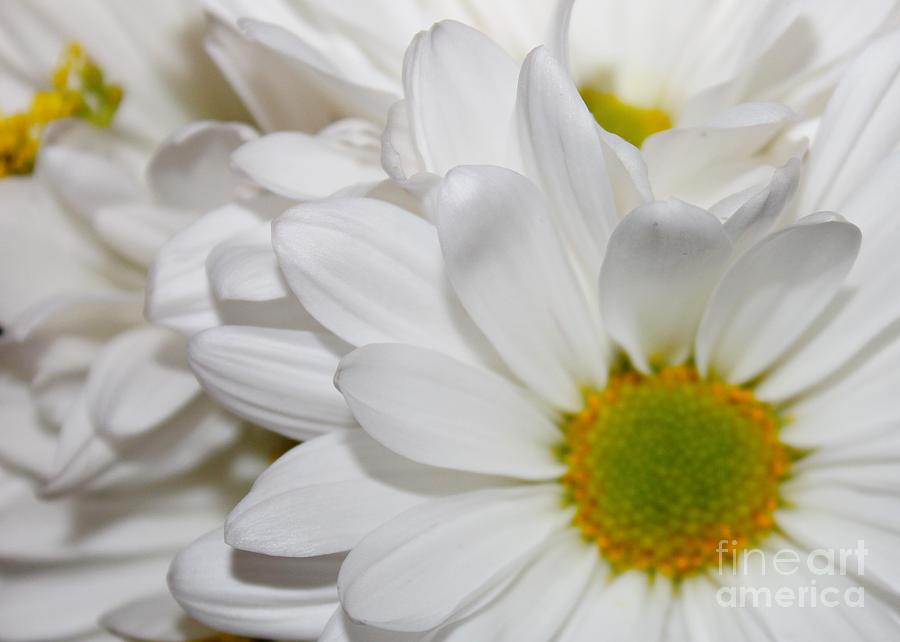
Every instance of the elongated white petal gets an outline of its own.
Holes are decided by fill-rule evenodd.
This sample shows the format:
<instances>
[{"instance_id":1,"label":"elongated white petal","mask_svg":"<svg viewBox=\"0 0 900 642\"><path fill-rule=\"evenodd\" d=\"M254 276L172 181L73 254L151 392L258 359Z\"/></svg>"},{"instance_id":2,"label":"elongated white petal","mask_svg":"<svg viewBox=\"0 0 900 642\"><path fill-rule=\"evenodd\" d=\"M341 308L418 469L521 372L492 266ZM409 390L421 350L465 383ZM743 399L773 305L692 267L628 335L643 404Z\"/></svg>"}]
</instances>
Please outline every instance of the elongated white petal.
<instances>
[{"instance_id":1,"label":"elongated white petal","mask_svg":"<svg viewBox=\"0 0 900 642\"><path fill-rule=\"evenodd\" d=\"M260 219L251 211L235 204L229 204L206 215L174 237L161 249L148 274L145 310L146 317L156 323L175 330L189 336L203 329L220 324L221 320L211 296L205 265L208 254L218 244L241 232L251 230L260 225Z\"/></svg>"},{"instance_id":2,"label":"elongated white petal","mask_svg":"<svg viewBox=\"0 0 900 642\"><path fill-rule=\"evenodd\" d=\"M597 548L584 540L576 529L567 529L556 538L550 541L544 551L490 603L483 609L438 633L434 638L435 642L467 642L473 640L490 640L494 642L541 642L554 639L565 625L587 588L588 582L597 580L596 570L598 559ZM544 597L540 609L533 609L536 594Z\"/></svg>"},{"instance_id":3,"label":"elongated white petal","mask_svg":"<svg viewBox=\"0 0 900 642\"><path fill-rule=\"evenodd\" d=\"M49 478L43 489L44 494L54 496L82 489L97 490L115 487L119 489L130 488L183 473L234 441L240 435L238 419L216 407L208 398L200 397L156 430L129 440L127 444L112 444L110 440L99 434L92 423L83 396L75 405L62 428L59 444Z\"/></svg>"},{"instance_id":4,"label":"elongated white petal","mask_svg":"<svg viewBox=\"0 0 900 642\"><path fill-rule=\"evenodd\" d=\"M645 372L658 363L680 364L688 357L708 296L717 282L730 254L731 244L722 225L708 212L675 200L644 205L627 216L613 233L600 275L600 307L606 329L625 349L636 366Z\"/></svg>"},{"instance_id":5,"label":"elongated white petal","mask_svg":"<svg viewBox=\"0 0 900 642\"><path fill-rule=\"evenodd\" d=\"M595 631L601 630L607 632L614 639L626 642L639 642L651 639L658 639L663 635L666 611L673 590L667 581L651 583L645 573L632 571L616 575L611 581L608 577L609 570L602 564L590 579L578 607L571 616L568 624L557 638L560 642L576 642L592 636Z\"/></svg>"},{"instance_id":6,"label":"elongated white petal","mask_svg":"<svg viewBox=\"0 0 900 642\"><path fill-rule=\"evenodd\" d=\"M578 259L578 264L590 280L596 278L609 236L619 218L610 183L606 178L606 166L603 147L596 123L574 85L559 63L543 48L538 48L529 55L522 67L519 82L517 112L520 134L524 142L525 166L530 177L540 185L547 196L562 237Z\"/></svg>"},{"instance_id":7,"label":"elongated white petal","mask_svg":"<svg viewBox=\"0 0 900 642\"><path fill-rule=\"evenodd\" d=\"M86 384L86 391L92 423L96 425L99 433L114 439L130 438L152 430L176 414L200 393L200 388L187 366L185 355L187 344L183 338L165 329L145 326L118 335L103 348L91 368Z\"/></svg>"},{"instance_id":8,"label":"elongated white petal","mask_svg":"<svg viewBox=\"0 0 900 642\"><path fill-rule=\"evenodd\" d=\"M257 135L251 127L238 123L223 123L208 121L202 121L189 124L175 131L161 145L147 166L147 182L157 202L171 207L204 211L223 206L235 198L244 186L239 175L235 173L231 163L232 152Z\"/></svg>"},{"instance_id":9,"label":"elongated white petal","mask_svg":"<svg viewBox=\"0 0 900 642\"><path fill-rule=\"evenodd\" d=\"M827 215L810 217L766 238L746 253L730 268L712 295L697 336L696 361L701 372L713 371L732 383L742 383L757 375L774 362L806 329L833 299L854 262L860 245L860 232L856 227Z\"/></svg>"},{"instance_id":10,"label":"elongated white petal","mask_svg":"<svg viewBox=\"0 0 900 642\"><path fill-rule=\"evenodd\" d=\"M238 551L225 544L222 529L217 529L200 538L185 549L172 561L168 577L169 587L174 597L190 615L214 629L260 638L313 639L317 637L338 605L335 582L342 557L334 556L300 559L275 557Z\"/></svg>"},{"instance_id":11,"label":"elongated white petal","mask_svg":"<svg viewBox=\"0 0 900 642\"><path fill-rule=\"evenodd\" d=\"M327 124L335 115L335 108L325 96L308 90L313 81L311 71L299 67L280 54L246 37L234 21L222 16L215 2L206 2L208 20L204 38L204 48L258 124L264 131L295 130L313 132Z\"/></svg>"},{"instance_id":12,"label":"elongated white petal","mask_svg":"<svg viewBox=\"0 0 900 642\"><path fill-rule=\"evenodd\" d=\"M220 300L253 301L267 301L291 296L277 263L271 242L271 227L269 222L264 222L249 231L217 245L206 258L206 268L210 283L216 297Z\"/></svg>"},{"instance_id":13,"label":"elongated white petal","mask_svg":"<svg viewBox=\"0 0 900 642\"><path fill-rule=\"evenodd\" d=\"M380 344L359 348L342 359L335 381L356 417L367 432L387 447L413 460L432 465L490 474L509 475L526 479L552 479L560 476L566 468L553 452L562 435L545 411L528 398L523 390L499 375L464 364L438 353L406 345Z\"/></svg>"},{"instance_id":14,"label":"elongated white petal","mask_svg":"<svg viewBox=\"0 0 900 642\"><path fill-rule=\"evenodd\" d=\"M642 145L642 152L647 164L651 183L658 198L673 196L685 197L704 206L711 205L711 195L725 196L716 188L698 190L695 186L705 173L715 172L719 183L727 185L726 194L736 192L739 186L734 184L748 168L748 160L762 149L795 116L789 108L775 103L746 103L733 107L698 127L677 127L660 132L647 138ZM783 164L787 159L772 158L773 163Z\"/></svg>"},{"instance_id":15,"label":"elongated white petal","mask_svg":"<svg viewBox=\"0 0 900 642\"><path fill-rule=\"evenodd\" d=\"M301 440L338 428L355 426L355 422L332 381L340 358L350 347L330 335L299 331L235 326L226 326L205 331L192 338L189 356L191 366L204 387L220 404L241 417L295 439Z\"/></svg>"},{"instance_id":16,"label":"elongated white petal","mask_svg":"<svg viewBox=\"0 0 900 642\"><path fill-rule=\"evenodd\" d=\"M403 458L386 449L358 429L336 432L305 442L282 457L259 478L250 492L231 514L226 527L226 540L237 548L265 554L304 557L350 550L366 535L403 511L429 499L480 488L503 482L474 475L461 475L424 466Z\"/></svg>"},{"instance_id":17,"label":"elongated white petal","mask_svg":"<svg viewBox=\"0 0 900 642\"><path fill-rule=\"evenodd\" d=\"M900 154L895 154L885 160L854 192L842 210L848 221L860 227L863 236L859 256L847 277L839 305L835 306L826 322L820 324L815 334L806 338L761 384L760 392L773 399L789 398L819 382L854 370L851 359L889 329L900 316L900 299L895 294L900 271L900 264L895 260L897 244L900 240L900 221L896 215L896 203L900 202L900 183L896 180L900 167Z\"/></svg>"},{"instance_id":18,"label":"elongated white petal","mask_svg":"<svg viewBox=\"0 0 900 642\"><path fill-rule=\"evenodd\" d=\"M835 209L840 212L847 198L888 153L895 150L900 142L900 124L895 117L900 105L900 33L893 33L871 44L847 69L831 100L816 134L798 201L798 211L807 212L819 209Z\"/></svg>"},{"instance_id":19,"label":"elongated white petal","mask_svg":"<svg viewBox=\"0 0 900 642\"><path fill-rule=\"evenodd\" d=\"M238 21L244 36L278 54L305 78L313 79L315 88L326 97L338 116L353 115L369 119L375 122L383 122L384 115L396 96L396 85L375 69L365 55L353 56L361 74L366 66L374 72L365 78L371 83L362 84L337 69L328 55L316 50L296 34L278 24L247 18Z\"/></svg>"},{"instance_id":20,"label":"elongated white petal","mask_svg":"<svg viewBox=\"0 0 900 642\"><path fill-rule=\"evenodd\" d=\"M322 136L313 136L298 132L277 132L248 143L236 151L233 157L235 166L260 185L286 197L300 199L322 198L355 183L367 183L384 179L385 175L378 163L378 157L373 154L365 154Z\"/></svg>"},{"instance_id":21,"label":"elongated white petal","mask_svg":"<svg viewBox=\"0 0 900 642\"><path fill-rule=\"evenodd\" d=\"M216 632L187 616L181 608L167 592L140 598L117 607L103 615L100 621L102 627L118 637L139 642L189 642L214 637Z\"/></svg>"},{"instance_id":22,"label":"elongated white petal","mask_svg":"<svg viewBox=\"0 0 900 642\"><path fill-rule=\"evenodd\" d=\"M438 229L450 279L463 305L516 376L543 398L563 408L575 411L581 402L579 387L586 384L601 385L605 377L604 340L597 316L568 259L536 187L524 177L511 171L495 167L462 167L450 172L442 187L438 201Z\"/></svg>"},{"instance_id":23,"label":"elongated white petal","mask_svg":"<svg viewBox=\"0 0 900 642\"><path fill-rule=\"evenodd\" d=\"M517 67L512 58L484 34L455 21L443 21L416 36L406 53L403 72L404 93L411 122L411 135L423 164L420 170L443 174L456 165L480 163L502 164L507 160L511 134L516 91Z\"/></svg>"},{"instance_id":24,"label":"elongated white petal","mask_svg":"<svg viewBox=\"0 0 900 642\"><path fill-rule=\"evenodd\" d=\"M734 255L740 254L760 240L773 229L796 190L799 180L800 164L797 159L791 159L788 163L774 171L770 181L765 187L757 191L731 215L724 223L725 230L734 245Z\"/></svg>"},{"instance_id":25,"label":"elongated white petal","mask_svg":"<svg viewBox=\"0 0 900 642\"><path fill-rule=\"evenodd\" d=\"M339 608L332 617L317 642L419 642L423 639L421 633L403 633L395 631L380 629L356 623L351 620L343 609Z\"/></svg>"},{"instance_id":26,"label":"elongated white petal","mask_svg":"<svg viewBox=\"0 0 900 642\"><path fill-rule=\"evenodd\" d=\"M541 545L570 519L570 513L560 508L559 490L552 486L530 487L479 491L430 502L406 512L372 533L353 549L341 568L339 583L342 604L352 618L361 623L402 631L427 630L447 621L473 601L512 575L529 561Z\"/></svg>"},{"instance_id":27,"label":"elongated white petal","mask_svg":"<svg viewBox=\"0 0 900 642\"><path fill-rule=\"evenodd\" d=\"M447 279L435 229L431 224L395 206L371 199L335 199L299 206L275 221L273 229L274 248L288 283L301 302L322 325L353 345L399 341L431 347L471 361L484 359L479 349L485 347L485 342L454 296Z\"/></svg>"},{"instance_id":28,"label":"elongated white petal","mask_svg":"<svg viewBox=\"0 0 900 642\"><path fill-rule=\"evenodd\" d=\"M136 178L137 174L132 150L112 133L74 119L53 122L47 129L42 141L42 146L35 170L36 177L58 197L62 203L89 222L95 213L104 207L120 203L144 200L145 196Z\"/></svg>"}]
</instances>

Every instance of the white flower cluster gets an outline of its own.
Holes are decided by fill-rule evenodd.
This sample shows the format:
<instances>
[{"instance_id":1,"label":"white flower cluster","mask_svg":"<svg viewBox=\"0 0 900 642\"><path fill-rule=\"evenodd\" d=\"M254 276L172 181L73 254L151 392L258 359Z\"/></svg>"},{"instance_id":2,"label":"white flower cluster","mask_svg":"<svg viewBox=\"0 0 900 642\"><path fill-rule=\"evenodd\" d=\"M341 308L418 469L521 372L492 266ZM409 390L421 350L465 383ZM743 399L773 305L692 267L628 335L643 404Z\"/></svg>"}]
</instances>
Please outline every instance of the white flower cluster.
<instances>
[{"instance_id":1,"label":"white flower cluster","mask_svg":"<svg viewBox=\"0 0 900 642\"><path fill-rule=\"evenodd\" d=\"M291 640L329 642L581 642L886 641L900 635L900 0L338 0L153 0L6 0L0 11L0 641L15 642Z\"/></svg>"}]
</instances>

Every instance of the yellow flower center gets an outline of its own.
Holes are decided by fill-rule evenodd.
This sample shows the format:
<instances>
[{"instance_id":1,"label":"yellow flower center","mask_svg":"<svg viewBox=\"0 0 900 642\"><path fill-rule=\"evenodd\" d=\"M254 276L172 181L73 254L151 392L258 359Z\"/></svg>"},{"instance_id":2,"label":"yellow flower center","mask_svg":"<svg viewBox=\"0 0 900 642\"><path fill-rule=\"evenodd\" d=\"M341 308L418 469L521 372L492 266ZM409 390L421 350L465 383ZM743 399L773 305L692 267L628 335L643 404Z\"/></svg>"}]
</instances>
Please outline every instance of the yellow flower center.
<instances>
[{"instance_id":1,"label":"yellow flower center","mask_svg":"<svg viewBox=\"0 0 900 642\"><path fill-rule=\"evenodd\" d=\"M640 147L645 139L652 134L671 128L673 124L669 115L661 109L641 107L629 104L623 101L614 94L601 91L588 86L580 88L581 96L597 122L606 130L619 136L636 146Z\"/></svg>"},{"instance_id":2,"label":"yellow flower center","mask_svg":"<svg viewBox=\"0 0 900 642\"><path fill-rule=\"evenodd\" d=\"M120 87L106 82L102 71L86 54L83 48L77 43L71 43L65 49L59 65L54 69L51 78L51 89L36 92L27 111L4 116L0 113L0 178L11 175L28 174L32 172L44 129L52 121L69 117L79 118L101 128L110 125L124 93Z\"/></svg>"},{"instance_id":3,"label":"yellow flower center","mask_svg":"<svg viewBox=\"0 0 900 642\"><path fill-rule=\"evenodd\" d=\"M565 419L563 426L565 441L560 452L569 468L563 479L568 499L576 508L574 522L586 538L593 541L615 571L638 569L677 578L712 567L760 541L775 526L774 513L781 501L778 489L798 453L779 442L779 431L784 421L770 405L757 400L749 389L701 379L693 366L669 367L650 377L634 372L614 375L603 391L586 390L584 410Z\"/></svg>"}]
</instances>

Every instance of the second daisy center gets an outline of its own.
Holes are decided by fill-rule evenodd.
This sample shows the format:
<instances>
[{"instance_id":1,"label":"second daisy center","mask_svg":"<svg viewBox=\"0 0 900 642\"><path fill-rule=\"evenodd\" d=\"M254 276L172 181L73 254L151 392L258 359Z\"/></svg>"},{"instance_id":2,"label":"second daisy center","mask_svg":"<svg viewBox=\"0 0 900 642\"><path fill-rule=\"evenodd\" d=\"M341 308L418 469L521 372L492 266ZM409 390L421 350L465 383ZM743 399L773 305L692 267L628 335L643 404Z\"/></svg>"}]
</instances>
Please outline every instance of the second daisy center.
<instances>
[{"instance_id":1,"label":"second daisy center","mask_svg":"<svg viewBox=\"0 0 900 642\"><path fill-rule=\"evenodd\" d=\"M755 544L774 528L774 513L780 504L779 488L794 455L778 438L782 420L771 406L756 399L751 390L702 379L692 367L670 367L650 377L633 372L613 376L604 391L585 391L585 409L565 420L563 456L569 468L563 480L570 500L576 507L575 524L587 539L594 541L615 570L641 569L677 578L714 566L723 554L730 555Z\"/></svg>"},{"instance_id":2,"label":"second daisy center","mask_svg":"<svg viewBox=\"0 0 900 642\"><path fill-rule=\"evenodd\" d=\"M621 137L639 148L646 138L655 133L672 128L673 123L668 113L658 108L635 106L624 101L614 94L598 90L586 85L580 89L581 96L595 119L604 129Z\"/></svg>"}]
</instances>

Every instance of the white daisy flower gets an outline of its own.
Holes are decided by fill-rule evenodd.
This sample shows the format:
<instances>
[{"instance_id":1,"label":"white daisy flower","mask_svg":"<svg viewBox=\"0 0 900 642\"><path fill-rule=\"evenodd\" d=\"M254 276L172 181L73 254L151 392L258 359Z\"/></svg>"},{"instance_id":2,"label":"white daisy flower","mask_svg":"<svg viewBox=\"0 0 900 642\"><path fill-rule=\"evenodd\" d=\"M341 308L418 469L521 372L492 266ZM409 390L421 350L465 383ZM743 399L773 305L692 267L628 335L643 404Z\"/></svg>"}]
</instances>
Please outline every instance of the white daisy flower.
<instances>
[{"instance_id":1,"label":"white daisy flower","mask_svg":"<svg viewBox=\"0 0 900 642\"><path fill-rule=\"evenodd\" d=\"M0 452L4 525L1 577L4 595L0 624L4 639L30 641L108 639L98 622L130 639L181 640L212 635L211 631L188 618L165 594L165 569L175 550L215 525L272 454L273 445L247 443L242 423L206 398L186 364L186 338L143 320L143 284L148 263L168 237L206 211L245 196L249 187L229 166L230 151L255 134L251 127L232 123L197 122L180 128L154 153L156 146L175 128L202 117L240 117L245 113L202 50L202 13L180 1L155 3L144 12L115 2L67 3L78 19L62 14L57 2L4 2L0 51L0 236L0 326L3 332L0 354L4 392L1 421L8 433ZM241 468L244 456L254 461L249 471Z\"/></svg>"},{"instance_id":2,"label":"white daisy flower","mask_svg":"<svg viewBox=\"0 0 900 642\"><path fill-rule=\"evenodd\" d=\"M826 111L796 199L797 163L789 163L761 190L741 195L727 221L679 200L644 202L629 212L620 205L641 194L625 173L611 174L602 137L563 67L543 48L529 55L519 76L520 142L529 176L494 165L451 169L430 202L434 224L384 201L336 198L297 207L274 222L273 244L286 284L325 331L317 333L243 326L210 329L192 338L190 361L206 389L220 402L265 426L321 421L333 430L293 449L262 475L225 525L226 546L215 532L178 555L169 574L173 594L194 617L214 626L261 637L313 636L332 613L319 640L585 640L599 633L616 640L888 639L897 634L896 414L893 391L900 345L895 341L897 169L900 48L896 33L874 44L850 68ZM793 596L791 608L728 608L741 588ZM816 588L840 603L809 611L796 601ZM336 383L362 430L354 428L329 382L337 365ZM781 555L799 560L793 573L779 574ZM276 567L289 576L265 581Z\"/></svg>"},{"instance_id":3,"label":"white daisy flower","mask_svg":"<svg viewBox=\"0 0 900 642\"><path fill-rule=\"evenodd\" d=\"M498 153L509 166L510 108L514 101L517 66L531 48L547 41L559 59L570 60L575 83L601 126L642 148L657 198L675 195L709 206L725 195L765 181L769 170L801 152L808 126L782 137L798 117L814 123L846 62L879 32L898 20L896 0L868 0L850 13L840 0L748 3L698 0L676 8L658 0L551 0L466 2L455 0L391 0L351 4L303 0L281 0L263 3L234 0L206 0L211 20L206 47L260 121L275 128L314 131L334 118L359 117L381 128L393 103L403 96L405 102L393 107L386 139L385 166L396 179L424 171L441 174L457 164L496 162ZM304 135L254 142L263 150L241 167L263 185L306 184L307 165L290 169L315 144ZM466 39L445 37L450 26L417 36L404 61L403 52L416 32L441 19L457 20L488 35ZM407 111L414 114L416 121L407 123Z\"/></svg>"}]
</instances>

